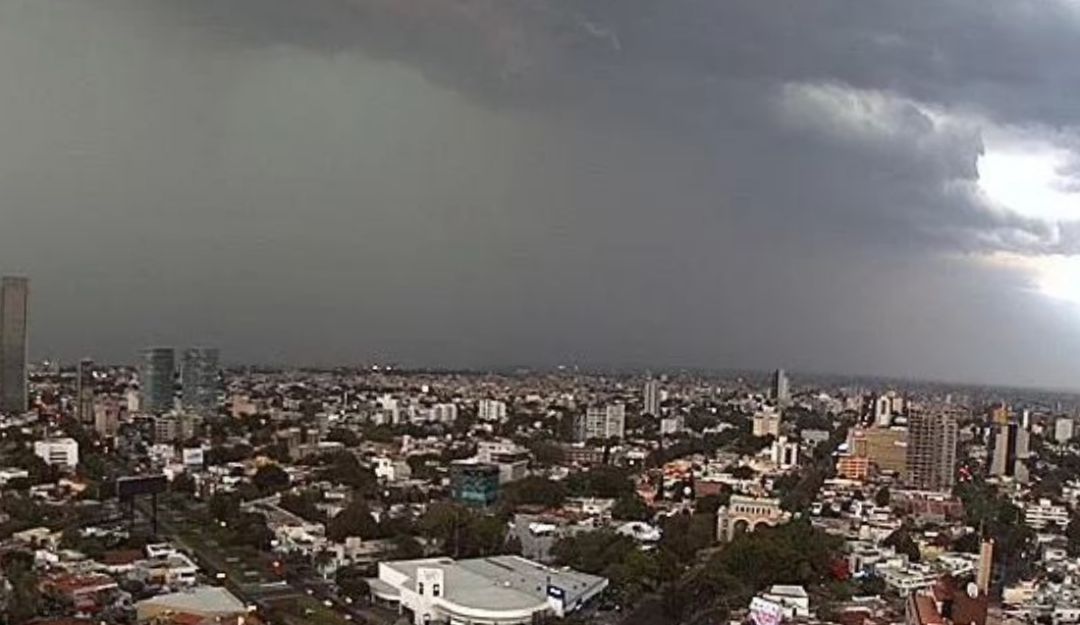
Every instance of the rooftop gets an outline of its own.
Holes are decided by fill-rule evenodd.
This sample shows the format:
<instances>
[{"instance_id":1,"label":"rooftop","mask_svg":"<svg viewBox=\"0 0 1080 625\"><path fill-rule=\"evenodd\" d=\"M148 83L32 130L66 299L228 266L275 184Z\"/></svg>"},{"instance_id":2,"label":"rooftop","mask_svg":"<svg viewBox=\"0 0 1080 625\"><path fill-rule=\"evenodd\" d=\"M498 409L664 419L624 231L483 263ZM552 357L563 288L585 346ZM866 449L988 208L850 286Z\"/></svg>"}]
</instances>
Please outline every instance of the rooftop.
<instances>
[{"instance_id":1,"label":"rooftop","mask_svg":"<svg viewBox=\"0 0 1080 625\"><path fill-rule=\"evenodd\" d=\"M497 556L456 561L448 558L425 559L383 563L409 577L409 583L416 578L417 568L440 568L444 571L446 599L461 606L480 609L506 610L533 609L546 603L548 585L557 587L565 591L565 603L570 606L592 590L606 585L606 579L570 570L553 569L516 556Z\"/></svg>"}]
</instances>

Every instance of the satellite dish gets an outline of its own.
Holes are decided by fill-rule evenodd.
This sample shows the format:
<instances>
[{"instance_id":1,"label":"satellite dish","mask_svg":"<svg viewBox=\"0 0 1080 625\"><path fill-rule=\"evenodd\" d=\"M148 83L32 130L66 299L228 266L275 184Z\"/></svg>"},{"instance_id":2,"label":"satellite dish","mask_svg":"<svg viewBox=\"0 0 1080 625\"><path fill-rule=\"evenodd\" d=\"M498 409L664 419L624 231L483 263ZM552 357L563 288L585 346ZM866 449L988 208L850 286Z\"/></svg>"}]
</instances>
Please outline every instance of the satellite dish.
<instances>
[{"instance_id":1,"label":"satellite dish","mask_svg":"<svg viewBox=\"0 0 1080 625\"><path fill-rule=\"evenodd\" d=\"M967 585L967 593L971 598L976 599L978 598L979 590L979 586L974 582L969 582Z\"/></svg>"}]
</instances>

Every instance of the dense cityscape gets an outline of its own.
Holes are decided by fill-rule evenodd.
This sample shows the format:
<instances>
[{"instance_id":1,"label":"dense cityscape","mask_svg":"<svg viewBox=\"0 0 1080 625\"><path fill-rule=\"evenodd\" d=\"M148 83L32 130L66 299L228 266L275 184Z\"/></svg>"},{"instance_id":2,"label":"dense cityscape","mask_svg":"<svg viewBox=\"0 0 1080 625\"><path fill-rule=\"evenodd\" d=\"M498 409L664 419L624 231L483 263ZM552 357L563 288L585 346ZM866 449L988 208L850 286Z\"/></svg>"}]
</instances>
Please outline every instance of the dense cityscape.
<instances>
[{"instance_id":1,"label":"dense cityscape","mask_svg":"<svg viewBox=\"0 0 1080 625\"><path fill-rule=\"evenodd\" d=\"M225 366L229 356L207 346L149 346L127 363L28 361L33 293L27 278L4 277L0 294L0 601L4 622L187 624L225 622L340 625L351 621L381 625L559 623L643 625L716 622L954 625L997 623L1070 623L1080 621L1080 447L1075 396L1044 391L756 372L521 370L498 372L402 370L384 362L323 370Z\"/></svg>"}]
</instances>

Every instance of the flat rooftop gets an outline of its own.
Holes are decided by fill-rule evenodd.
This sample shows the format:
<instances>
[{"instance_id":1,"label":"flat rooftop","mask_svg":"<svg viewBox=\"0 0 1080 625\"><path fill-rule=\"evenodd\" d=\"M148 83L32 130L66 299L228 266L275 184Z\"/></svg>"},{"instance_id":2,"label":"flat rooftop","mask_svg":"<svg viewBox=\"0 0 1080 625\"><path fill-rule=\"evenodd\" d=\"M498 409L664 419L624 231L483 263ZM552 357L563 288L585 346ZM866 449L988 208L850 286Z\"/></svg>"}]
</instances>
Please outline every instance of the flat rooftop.
<instances>
[{"instance_id":1,"label":"flat rooftop","mask_svg":"<svg viewBox=\"0 0 1080 625\"><path fill-rule=\"evenodd\" d=\"M408 584L415 580L417 568L439 568L444 571L445 597L448 601L465 607L492 610L532 609L546 604L548 585L562 589L565 594L564 604L568 607L604 588L608 581L603 578L567 569L553 569L517 556L496 556L456 561L448 558L442 558L389 562L383 563L409 578Z\"/></svg>"}]
</instances>

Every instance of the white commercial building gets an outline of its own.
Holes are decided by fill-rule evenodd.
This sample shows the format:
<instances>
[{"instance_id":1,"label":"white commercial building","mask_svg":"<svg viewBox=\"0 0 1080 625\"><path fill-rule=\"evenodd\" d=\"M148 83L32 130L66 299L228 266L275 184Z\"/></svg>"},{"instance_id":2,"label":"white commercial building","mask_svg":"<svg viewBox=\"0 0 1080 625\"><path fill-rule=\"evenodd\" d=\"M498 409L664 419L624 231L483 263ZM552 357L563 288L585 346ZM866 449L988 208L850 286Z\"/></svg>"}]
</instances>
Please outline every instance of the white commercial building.
<instances>
[{"instance_id":1,"label":"white commercial building","mask_svg":"<svg viewBox=\"0 0 1080 625\"><path fill-rule=\"evenodd\" d=\"M1067 417L1060 417L1055 421L1054 428L1054 437L1056 442L1061 443L1065 443L1071 440L1075 434L1075 421Z\"/></svg>"},{"instance_id":2,"label":"white commercial building","mask_svg":"<svg viewBox=\"0 0 1080 625\"><path fill-rule=\"evenodd\" d=\"M431 406L431 421L442 423L453 423L457 420L458 414L458 408L456 404L452 403L442 403Z\"/></svg>"},{"instance_id":3,"label":"white commercial building","mask_svg":"<svg viewBox=\"0 0 1080 625\"><path fill-rule=\"evenodd\" d=\"M579 442L597 439L623 438L625 434L625 406L619 403L602 406L592 406L588 408L585 414L574 415L573 426L574 439Z\"/></svg>"},{"instance_id":4,"label":"white commercial building","mask_svg":"<svg viewBox=\"0 0 1080 625\"><path fill-rule=\"evenodd\" d=\"M680 414L661 419L660 424L660 431L661 435L674 435L682 433L685 428L685 417Z\"/></svg>"},{"instance_id":5,"label":"white commercial building","mask_svg":"<svg viewBox=\"0 0 1080 625\"><path fill-rule=\"evenodd\" d=\"M488 399L481 399L478 403L478 417L480 421L498 422L502 422L506 420L507 416L507 408L506 403L498 400Z\"/></svg>"},{"instance_id":6,"label":"white commercial building","mask_svg":"<svg viewBox=\"0 0 1080 625\"><path fill-rule=\"evenodd\" d=\"M1041 530L1053 525L1063 528L1067 526L1070 520L1069 510L1064 506L1055 504L1046 499L1041 499L1037 503L1025 505L1025 524L1034 529Z\"/></svg>"},{"instance_id":7,"label":"white commercial building","mask_svg":"<svg viewBox=\"0 0 1080 625\"><path fill-rule=\"evenodd\" d=\"M374 601L395 605L417 625L429 623L448 623L452 625L506 625L531 624L550 616L561 618L575 611L604 590L608 584L607 579L566 569L553 569L517 556L497 556L457 561L444 558L383 562L379 564L379 577L368 580Z\"/></svg>"},{"instance_id":8,"label":"white commercial building","mask_svg":"<svg viewBox=\"0 0 1080 625\"><path fill-rule=\"evenodd\" d=\"M34 453L49 465L70 468L76 467L78 463L78 442L71 438L53 438L34 442Z\"/></svg>"}]
</instances>

